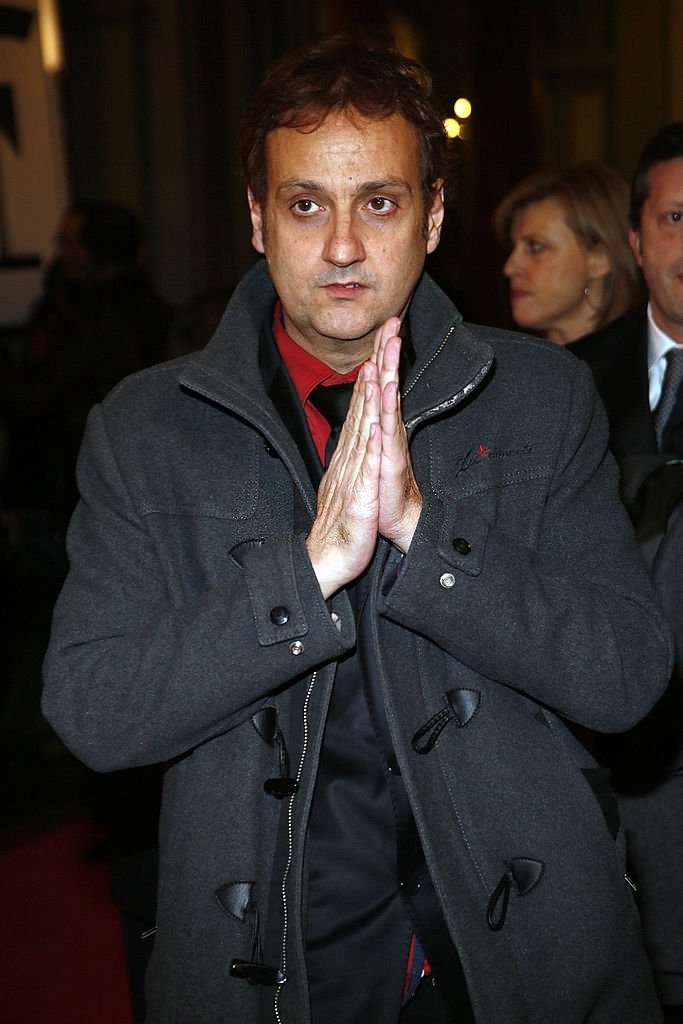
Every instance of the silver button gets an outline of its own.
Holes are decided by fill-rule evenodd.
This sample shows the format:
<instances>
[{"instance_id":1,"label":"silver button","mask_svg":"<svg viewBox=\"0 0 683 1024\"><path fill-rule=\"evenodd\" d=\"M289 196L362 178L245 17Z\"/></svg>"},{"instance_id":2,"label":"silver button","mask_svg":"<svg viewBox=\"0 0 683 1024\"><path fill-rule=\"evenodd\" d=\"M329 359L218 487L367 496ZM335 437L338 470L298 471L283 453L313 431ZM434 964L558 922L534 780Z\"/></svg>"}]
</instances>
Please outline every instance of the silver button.
<instances>
[{"instance_id":1,"label":"silver button","mask_svg":"<svg viewBox=\"0 0 683 1024\"><path fill-rule=\"evenodd\" d=\"M297 656L303 653L304 649L304 646L302 642L297 640L292 642L289 646L289 649L292 655Z\"/></svg>"},{"instance_id":2,"label":"silver button","mask_svg":"<svg viewBox=\"0 0 683 1024\"><path fill-rule=\"evenodd\" d=\"M332 611L331 616L332 621L339 632L341 632L342 627L341 620L338 614Z\"/></svg>"},{"instance_id":3,"label":"silver button","mask_svg":"<svg viewBox=\"0 0 683 1024\"><path fill-rule=\"evenodd\" d=\"M448 589L452 588L455 584L455 576L451 573L443 573L440 578L440 584L443 588Z\"/></svg>"}]
</instances>

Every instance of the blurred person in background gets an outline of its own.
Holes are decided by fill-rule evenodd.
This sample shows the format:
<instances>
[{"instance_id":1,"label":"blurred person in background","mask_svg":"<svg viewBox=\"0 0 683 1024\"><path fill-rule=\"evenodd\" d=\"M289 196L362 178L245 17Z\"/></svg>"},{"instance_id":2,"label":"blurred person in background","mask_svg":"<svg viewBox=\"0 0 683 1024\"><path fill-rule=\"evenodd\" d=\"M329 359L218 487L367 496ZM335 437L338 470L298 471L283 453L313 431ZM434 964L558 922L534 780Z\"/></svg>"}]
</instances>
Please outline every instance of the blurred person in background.
<instances>
[{"instance_id":1,"label":"blurred person in background","mask_svg":"<svg viewBox=\"0 0 683 1024\"><path fill-rule=\"evenodd\" d=\"M19 366L4 365L0 377L0 413L8 432L8 453L0 491L1 507L48 516L51 528L63 531L76 501L75 462L88 411L123 377L163 359L173 310L157 293L144 266L146 251L142 226L136 214L120 204L79 202L66 209L56 231L54 260L47 270L44 289L26 326L24 354Z\"/></svg>"},{"instance_id":2,"label":"blurred person in background","mask_svg":"<svg viewBox=\"0 0 683 1024\"><path fill-rule=\"evenodd\" d=\"M4 429L5 447L0 474L0 515L4 528L4 590L9 610L3 621L10 646L0 719L6 729L34 728L38 714L37 688L40 683L40 663L47 638L51 608L66 571L64 533L76 500L75 463L88 411L124 376L163 358L172 308L157 295L144 266L145 248L143 230L137 215L120 204L76 202L63 213L56 231L54 257L46 272L44 288L25 327L16 354L0 351L0 419Z\"/></svg>"},{"instance_id":3,"label":"blurred person in background","mask_svg":"<svg viewBox=\"0 0 683 1024\"><path fill-rule=\"evenodd\" d=\"M507 194L495 210L493 222L497 237L510 252L502 271L509 280L512 316L517 326L559 345L564 345L603 326L637 304L641 295L638 270L629 244L627 228L628 186L614 170L599 162L585 162L559 172L538 172L524 179Z\"/></svg>"},{"instance_id":4,"label":"blurred person in background","mask_svg":"<svg viewBox=\"0 0 683 1024\"><path fill-rule=\"evenodd\" d=\"M146 248L142 225L134 212L116 203L77 202L64 211L55 234L53 259L46 271L43 290L21 334L17 353L0 355L0 419L5 427L7 446L0 476L0 520L3 524L1 628L3 666L0 696L1 745L17 776L32 778L41 760L62 756L62 749L40 715L41 664L48 638L53 605L66 573L65 530L77 497L75 474L77 454L89 410L124 377L165 358L172 309L156 292L145 266ZM149 945L129 940L128 920L153 918L158 801L156 773L151 770L77 778L105 837L99 852L110 860L114 874L114 899L122 910L133 999L139 1001L137 978L142 973ZM37 788L31 799L43 799Z\"/></svg>"},{"instance_id":5,"label":"blurred person in background","mask_svg":"<svg viewBox=\"0 0 683 1024\"><path fill-rule=\"evenodd\" d=\"M612 767L622 815L628 833L632 873L637 884L645 937L667 1022L683 1022L683 710L683 121L667 125L645 146L633 178L630 208L630 241L647 286L648 302L570 348L590 365L608 415L611 447L621 470L621 495L633 522L642 553L672 627L676 648L676 666L666 695L638 728L605 744L605 761Z\"/></svg>"}]
</instances>

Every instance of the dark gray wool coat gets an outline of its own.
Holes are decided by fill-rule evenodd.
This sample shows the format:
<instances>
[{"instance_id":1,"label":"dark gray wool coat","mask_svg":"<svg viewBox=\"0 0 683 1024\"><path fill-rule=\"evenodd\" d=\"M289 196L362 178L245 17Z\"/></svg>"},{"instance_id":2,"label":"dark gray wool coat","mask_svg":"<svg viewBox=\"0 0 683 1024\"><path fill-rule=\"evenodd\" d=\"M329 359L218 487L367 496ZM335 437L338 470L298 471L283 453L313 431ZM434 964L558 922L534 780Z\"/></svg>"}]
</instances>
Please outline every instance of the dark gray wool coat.
<instances>
[{"instance_id":1,"label":"dark gray wool coat","mask_svg":"<svg viewBox=\"0 0 683 1024\"><path fill-rule=\"evenodd\" d=\"M371 571L373 639L394 745L437 894L463 963L478 1024L650 1024L660 1019L631 890L624 878L624 843L613 840L593 789L597 767L565 723L606 731L625 730L645 714L665 687L671 668L670 639L617 497L617 472L606 451L607 427L586 367L553 345L484 327L466 327L447 298L425 276L412 302L410 317L416 361L402 396L412 456L426 504L411 548L397 574L398 552L381 540ZM275 297L262 262L237 289L214 339L203 352L135 375L119 385L91 414L79 463L80 501L69 532L70 573L57 607L45 669L44 713L71 749L97 771L166 761L157 935L148 980L149 1024L306 1024L309 1020L302 930L305 835L336 659L355 645L354 619L344 591L327 604L322 598L303 543L316 498L300 455L266 395L257 364L257 335ZM267 988L230 975L232 961L258 958L257 926L265 963L284 972L287 982ZM283 738L299 791L280 801L264 790L264 780L278 776Z\"/></svg>"}]
</instances>

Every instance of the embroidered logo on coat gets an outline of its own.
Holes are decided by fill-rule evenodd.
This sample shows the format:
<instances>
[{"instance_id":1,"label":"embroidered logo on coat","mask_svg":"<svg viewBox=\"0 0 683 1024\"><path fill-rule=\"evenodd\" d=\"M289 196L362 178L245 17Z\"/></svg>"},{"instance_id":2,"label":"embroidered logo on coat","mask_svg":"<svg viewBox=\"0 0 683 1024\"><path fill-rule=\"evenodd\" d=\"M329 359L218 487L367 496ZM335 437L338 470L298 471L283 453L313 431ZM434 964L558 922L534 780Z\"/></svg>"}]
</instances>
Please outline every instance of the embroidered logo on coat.
<instances>
[{"instance_id":1,"label":"embroidered logo on coat","mask_svg":"<svg viewBox=\"0 0 683 1024\"><path fill-rule=\"evenodd\" d=\"M536 448L540 447L541 442L528 442L518 448L498 449L492 448L482 443L475 448L470 449L462 455L455 457L455 476L480 464L485 460L492 460L503 459L513 456L522 456L531 454Z\"/></svg>"}]
</instances>

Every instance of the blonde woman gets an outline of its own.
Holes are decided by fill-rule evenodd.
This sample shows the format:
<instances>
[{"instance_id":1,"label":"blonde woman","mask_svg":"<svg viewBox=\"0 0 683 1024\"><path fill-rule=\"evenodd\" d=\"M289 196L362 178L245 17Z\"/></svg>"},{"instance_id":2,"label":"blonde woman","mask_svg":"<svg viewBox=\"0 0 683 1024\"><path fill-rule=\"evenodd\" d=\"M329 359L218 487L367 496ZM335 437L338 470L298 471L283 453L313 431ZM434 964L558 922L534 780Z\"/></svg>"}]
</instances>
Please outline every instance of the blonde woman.
<instances>
[{"instance_id":1,"label":"blonde woman","mask_svg":"<svg viewBox=\"0 0 683 1024\"><path fill-rule=\"evenodd\" d=\"M586 162L556 173L538 172L525 179L509 192L495 210L493 221L498 238L510 251L502 271L509 280L512 317L518 326L562 346L604 326L641 301L640 275L628 241L628 186L614 170L599 162Z\"/></svg>"}]
</instances>

